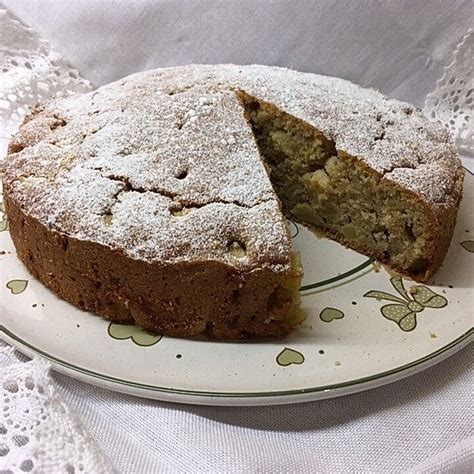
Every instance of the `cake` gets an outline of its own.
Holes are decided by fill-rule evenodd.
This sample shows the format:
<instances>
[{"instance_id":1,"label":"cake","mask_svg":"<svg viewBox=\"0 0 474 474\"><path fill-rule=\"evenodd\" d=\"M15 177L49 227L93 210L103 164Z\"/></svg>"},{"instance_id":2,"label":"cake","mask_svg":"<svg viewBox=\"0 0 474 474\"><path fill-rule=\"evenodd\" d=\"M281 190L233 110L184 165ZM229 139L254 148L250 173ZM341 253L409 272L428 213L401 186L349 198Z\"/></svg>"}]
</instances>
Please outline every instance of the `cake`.
<instances>
[{"instance_id":1,"label":"cake","mask_svg":"<svg viewBox=\"0 0 474 474\"><path fill-rule=\"evenodd\" d=\"M293 251L285 216L294 218L346 246L377 259L398 273L424 283L441 265L449 245L462 192L463 171L453 141L442 125L428 121L416 108L343 80L268 66L192 65L138 73L89 93L50 101L33 109L10 143L3 182L11 235L18 254L31 273L62 298L81 308L117 322L135 323L152 332L179 337L201 336L223 340L287 336L302 319L298 294L303 269Z\"/></svg>"}]
</instances>

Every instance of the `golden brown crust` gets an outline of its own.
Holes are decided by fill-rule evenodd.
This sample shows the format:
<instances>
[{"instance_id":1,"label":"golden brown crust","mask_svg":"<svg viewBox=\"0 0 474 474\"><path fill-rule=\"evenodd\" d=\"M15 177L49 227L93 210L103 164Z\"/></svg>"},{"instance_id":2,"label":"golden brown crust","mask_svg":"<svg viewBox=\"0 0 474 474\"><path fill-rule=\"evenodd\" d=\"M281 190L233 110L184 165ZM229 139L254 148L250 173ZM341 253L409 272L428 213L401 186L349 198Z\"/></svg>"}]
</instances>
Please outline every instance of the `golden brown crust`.
<instances>
[{"instance_id":1,"label":"golden brown crust","mask_svg":"<svg viewBox=\"0 0 474 474\"><path fill-rule=\"evenodd\" d=\"M10 232L19 257L33 275L62 298L82 309L96 313L112 321L129 323L134 322L148 330L166 335L181 337L204 336L216 339L230 339L283 337L291 333L292 327L286 320L292 301L288 294L280 289L280 277L268 269L259 269L249 272L236 272L235 268L216 262L204 261L163 266L132 259L117 250L113 250L96 243L77 240L48 229L34 218L25 214L17 203L9 197L8 188L5 192L5 203L10 225Z\"/></svg>"}]
</instances>

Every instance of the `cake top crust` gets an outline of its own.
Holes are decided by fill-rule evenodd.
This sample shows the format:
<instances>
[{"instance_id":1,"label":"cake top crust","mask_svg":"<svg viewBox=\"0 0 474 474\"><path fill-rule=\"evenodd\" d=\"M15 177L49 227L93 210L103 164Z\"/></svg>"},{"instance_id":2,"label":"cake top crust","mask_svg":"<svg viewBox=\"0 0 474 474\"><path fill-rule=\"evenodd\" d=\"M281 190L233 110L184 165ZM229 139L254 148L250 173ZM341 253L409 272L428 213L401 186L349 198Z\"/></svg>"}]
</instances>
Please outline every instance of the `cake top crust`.
<instances>
[{"instance_id":1,"label":"cake top crust","mask_svg":"<svg viewBox=\"0 0 474 474\"><path fill-rule=\"evenodd\" d=\"M174 263L213 259L246 270L266 266L285 272L290 269L291 244L279 203L267 175L242 105L235 92L240 91L271 104L316 128L335 143L336 148L360 159L387 179L417 194L436 212L457 204L462 186L462 170L456 150L448 131L441 124L428 121L420 111L407 104L386 97L374 90L362 88L344 80L267 66L191 65L138 73L86 94L51 101L34 109L13 139L5 166L4 184L11 198L20 203L24 211L52 229L78 239L93 241L121 250L130 257L150 262Z\"/></svg>"}]
</instances>

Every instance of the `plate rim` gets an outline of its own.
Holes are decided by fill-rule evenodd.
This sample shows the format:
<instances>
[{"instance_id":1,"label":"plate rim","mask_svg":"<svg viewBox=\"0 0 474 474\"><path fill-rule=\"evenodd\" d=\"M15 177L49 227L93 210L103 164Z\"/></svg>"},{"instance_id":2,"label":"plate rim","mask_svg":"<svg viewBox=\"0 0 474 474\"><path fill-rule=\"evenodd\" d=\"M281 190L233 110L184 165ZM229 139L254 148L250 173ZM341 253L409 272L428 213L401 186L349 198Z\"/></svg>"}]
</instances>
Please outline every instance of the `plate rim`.
<instances>
[{"instance_id":1,"label":"plate rim","mask_svg":"<svg viewBox=\"0 0 474 474\"><path fill-rule=\"evenodd\" d=\"M54 370L84 382L114 391L152 399L179 403L205 405L246 406L270 405L298 403L341 396L374 388L405 378L438 363L457 352L472 342L474 331L474 326L460 336L433 352L401 366L364 377L339 383L307 388L262 392L229 392L194 390L164 387L125 380L85 368L63 360L40 349L16 335L4 326L0 324L0 332L5 340L28 355L38 355L50 362Z\"/></svg>"}]
</instances>

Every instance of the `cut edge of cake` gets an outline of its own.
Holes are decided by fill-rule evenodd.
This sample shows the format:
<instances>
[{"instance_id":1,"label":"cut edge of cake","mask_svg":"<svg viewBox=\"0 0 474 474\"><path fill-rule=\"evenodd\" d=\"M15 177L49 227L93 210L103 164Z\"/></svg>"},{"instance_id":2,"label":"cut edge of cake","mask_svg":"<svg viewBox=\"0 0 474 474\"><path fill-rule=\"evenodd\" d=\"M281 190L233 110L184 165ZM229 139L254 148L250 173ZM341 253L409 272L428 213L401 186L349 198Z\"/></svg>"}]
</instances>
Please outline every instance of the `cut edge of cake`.
<instances>
[{"instance_id":1,"label":"cut edge of cake","mask_svg":"<svg viewBox=\"0 0 474 474\"><path fill-rule=\"evenodd\" d=\"M419 282L425 282L430 279L440 266L448 250L456 220L457 209L463 193L456 189L457 201L450 207L434 206L410 189L403 188L398 182L391 180L389 176L370 168L365 162L339 148L337 142L326 136L322 131L267 102L240 89L237 93L245 109L245 114L252 128L271 181L277 194L281 200L286 215L345 246L375 259L397 273ZM462 183L463 172L460 167L459 179Z\"/></svg>"}]
</instances>

